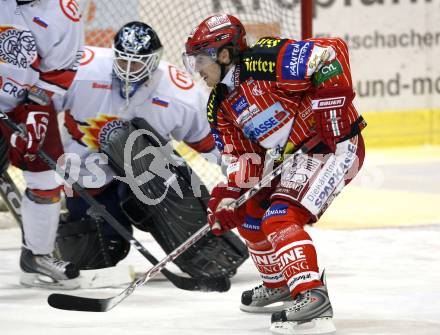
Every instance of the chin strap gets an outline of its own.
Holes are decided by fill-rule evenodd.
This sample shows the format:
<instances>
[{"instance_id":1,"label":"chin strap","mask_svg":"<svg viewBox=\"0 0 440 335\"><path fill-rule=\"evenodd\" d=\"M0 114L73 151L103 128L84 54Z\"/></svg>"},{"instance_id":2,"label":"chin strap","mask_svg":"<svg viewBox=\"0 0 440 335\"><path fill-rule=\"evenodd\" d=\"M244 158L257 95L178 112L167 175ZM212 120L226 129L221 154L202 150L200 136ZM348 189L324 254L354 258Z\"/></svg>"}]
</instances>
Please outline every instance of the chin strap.
<instances>
[{"instance_id":1,"label":"chin strap","mask_svg":"<svg viewBox=\"0 0 440 335\"><path fill-rule=\"evenodd\" d=\"M233 60L233 53L230 49L226 49L229 51L229 55L231 60L228 64L222 64L217 61L219 60L216 60L216 62L220 67L221 71L220 76L220 80L221 82L224 78L227 72L226 69L226 67L231 65L233 63L232 58Z\"/></svg>"},{"instance_id":2,"label":"chin strap","mask_svg":"<svg viewBox=\"0 0 440 335\"><path fill-rule=\"evenodd\" d=\"M221 71L220 76L220 80L221 82L224 78L227 72L226 70L226 66L227 66L229 65L221 64L217 62L217 63L220 67Z\"/></svg>"},{"instance_id":3,"label":"chin strap","mask_svg":"<svg viewBox=\"0 0 440 335\"><path fill-rule=\"evenodd\" d=\"M121 79L117 78L120 84L119 91L120 95L122 98L127 100L128 105L128 101L136 92L149 78L148 77L138 82L131 83L127 81L119 80Z\"/></svg>"}]
</instances>

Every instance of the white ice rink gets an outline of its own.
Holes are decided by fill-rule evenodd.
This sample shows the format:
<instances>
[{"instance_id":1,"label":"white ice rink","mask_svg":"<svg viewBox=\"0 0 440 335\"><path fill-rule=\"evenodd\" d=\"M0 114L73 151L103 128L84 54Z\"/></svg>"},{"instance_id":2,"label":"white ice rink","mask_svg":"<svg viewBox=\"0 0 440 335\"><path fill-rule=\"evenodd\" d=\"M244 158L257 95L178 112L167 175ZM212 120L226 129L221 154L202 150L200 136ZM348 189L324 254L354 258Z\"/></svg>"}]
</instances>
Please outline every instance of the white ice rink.
<instances>
[{"instance_id":1,"label":"white ice rink","mask_svg":"<svg viewBox=\"0 0 440 335\"><path fill-rule=\"evenodd\" d=\"M339 335L385 334L390 335L440 335L440 226L432 225L409 228L371 229L357 230L337 230L309 229L317 247L321 266L326 266L328 277L328 287L335 313L335 322ZM18 264L20 237L18 229L0 230L0 335L30 335L37 334L52 335L87 334L141 335L151 334L164 335L195 335L220 334L224 335L269 334L270 315L242 313L238 308L241 292L259 282L250 260L245 263L234 278L231 290L226 293L203 293L178 290L166 281L154 281L139 289L119 306L107 313L89 313L54 310L46 304L46 299L50 291L24 288L18 284L19 268ZM143 258L132 251L123 263L134 265L137 271L149 266ZM81 295L112 295L118 293L122 288L74 291ZM163 257L153 242L141 234L140 239L159 257Z\"/></svg>"},{"instance_id":2,"label":"white ice rink","mask_svg":"<svg viewBox=\"0 0 440 335\"><path fill-rule=\"evenodd\" d=\"M321 267L326 266L329 291L334 310L337 335L440 335L440 169L440 147L418 147L383 151L369 151L364 168L352 184L335 201L320 221L318 227L309 229L316 246ZM178 290L167 281L148 282L120 305L106 313L89 313L54 310L46 304L46 298L51 292L40 289L23 288L18 284L20 235L18 229L0 229L0 335L90 335L209 335L269 334L270 315L254 315L241 312L238 308L242 291L260 283L251 261L247 261L234 277L231 290L226 293L203 293ZM121 266L133 265L137 272L150 267L145 259L132 250ZM89 296L98 295L109 296L119 293L123 287L109 289L73 291L75 294ZM160 259L164 255L146 233L136 236ZM0 228L13 226L8 215L0 215Z\"/></svg>"}]
</instances>

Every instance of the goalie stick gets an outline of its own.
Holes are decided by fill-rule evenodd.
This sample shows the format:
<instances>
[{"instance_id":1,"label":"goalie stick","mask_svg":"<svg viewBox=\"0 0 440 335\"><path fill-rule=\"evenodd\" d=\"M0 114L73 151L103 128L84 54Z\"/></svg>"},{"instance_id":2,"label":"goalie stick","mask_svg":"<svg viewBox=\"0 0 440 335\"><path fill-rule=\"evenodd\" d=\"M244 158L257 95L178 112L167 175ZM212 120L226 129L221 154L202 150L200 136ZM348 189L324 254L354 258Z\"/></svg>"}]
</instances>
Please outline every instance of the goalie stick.
<instances>
[{"instance_id":1,"label":"goalie stick","mask_svg":"<svg viewBox=\"0 0 440 335\"><path fill-rule=\"evenodd\" d=\"M135 280L125 289L117 295L107 298L92 298L62 294L51 294L48 298L48 304L52 307L65 310L83 311L92 312L105 312L110 310L116 306L129 296L139 287L143 285L160 272L167 264L175 259L205 235L205 234L211 230L208 223L196 232L186 241L179 246L157 264L145 273L139 278ZM233 202L231 206L238 207L242 205L251 198L264 187L269 185L281 173L284 166L288 166L295 158L297 154L303 154L308 152L321 141L320 136L315 136L307 142L294 154L287 156L282 163L272 171L263 177L260 182L246 192Z\"/></svg>"},{"instance_id":2,"label":"goalie stick","mask_svg":"<svg viewBox=\"0 0 440 335\"><path fill-rule=\"evenodd\" d=\"M72 189L76 191L90 206L91 212L88 214L100 217L109 223L112 227L150 262L154 265L158 265L159 261L137 240L106 210L104 206L99 203L78 183L72 180L67 171L65 171L58 167L54 160L47 155L43 150L39 150L38 155L48 166L59 174ZM172 284L181 289L192 291L196 290L207 291L216 291L223 292L229 290L230 286L230 279L224 276L214 277L207 277L191 278L179 276L164 268L159 270ZM25 136L24 132L20 127L10 120L6 113L0 110L0 119L9 127L23 136Z\"/></svg>"}]
</instances>

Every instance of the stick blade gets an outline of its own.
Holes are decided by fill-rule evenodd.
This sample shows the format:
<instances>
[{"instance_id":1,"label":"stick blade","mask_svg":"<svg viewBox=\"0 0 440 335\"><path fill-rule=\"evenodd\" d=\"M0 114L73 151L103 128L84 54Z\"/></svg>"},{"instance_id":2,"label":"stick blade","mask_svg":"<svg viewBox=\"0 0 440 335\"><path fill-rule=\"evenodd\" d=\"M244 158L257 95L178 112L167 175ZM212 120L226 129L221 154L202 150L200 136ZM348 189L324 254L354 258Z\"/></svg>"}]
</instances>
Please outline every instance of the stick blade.
<instances>
[{"instance_id":1,"label":"stick blade","mask_svg":"<svg viewBox=\"0 0 440 335\"><path fill-rule=\"evenodd\" d=\"M226 292L230 290L231 284L230 280L228 277L224 276L225 277L201 278L200 277L200 281L199 285L198 290L208 292Z\"/></svg>"},{"instance_id":2,"label":"stick blade","mask_svg":"<svg viewBox=\"0 0 440 335\"><path fill-rule=\"evenodd\" d=\"M112 306L110 305L111 299L98 299L83 297L76 296L64 294L50 294L47 301L50 306L54 308L65 310L79 311L92 312L105 312L109 310Z\"/></svg>"}]
</instances>

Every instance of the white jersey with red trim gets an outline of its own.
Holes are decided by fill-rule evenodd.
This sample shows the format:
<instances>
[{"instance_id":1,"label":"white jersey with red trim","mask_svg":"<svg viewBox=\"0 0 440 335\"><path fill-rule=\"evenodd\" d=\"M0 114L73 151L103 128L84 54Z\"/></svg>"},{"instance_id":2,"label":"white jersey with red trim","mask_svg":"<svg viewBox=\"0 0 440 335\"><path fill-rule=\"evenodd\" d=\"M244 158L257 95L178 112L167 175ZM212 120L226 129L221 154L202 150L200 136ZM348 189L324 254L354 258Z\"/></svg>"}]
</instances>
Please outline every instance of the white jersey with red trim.
<instances>
[{"instance_id":1,"label":"white jersey with red trim","mask_svg":"<svg viewBox=\"0 0 440 335\"><path fill-rule=\"evenodd\" d=\"M7 113L25 99L28 89L38 81L39 74L30 67L38 61L37 47L35 39L21 14L15 1L8 1L2 0L0 3L1 7L0 16L0 110Z\"/></svg>"},{"instance_id":2,"label":"white jersey with red trim","mask_svg":"<svg viewBox=\"0 0 440 335\"><path fill-rule=\"evenodd\" d=\"M83 40L82 27L79 20L79 12L75 15L68 10L75 10L76 1L37 1L31 4L18 6L16 1L1 0L0 23L0 109L5 112L9 112L24 100L28 90L33 84L56 94L63 94L73 81Z\"/></svg>"},{"instance_id":3,"label":"white jersey with red trim","mask_svg":"<svg viewBox=\"0 0 440 335\"><path fill-rule=\"evenodd\" d=\"M147 83L141 86L128 101L120 95L120 81L113 76L113 50L108 48L85 47L85 54L73 83L61 105L57 103L57 109L64 111L64 124L65 128L63 142L66 153L73 153L80 156L83 167L81 171L81 176L92 175L84 166L88 158L90 164L95 159L99 146L107 141L114 129L119 128L123 120L130 120L136 117L144 118L161 135L167 139L173 138L178 141L184 141L191 146L201 152L207 152L213 149L215 145L211 135L206 113L206 106L208 98L208 92L201 86L192 80L188 74L166 61L161 61L159 66ZM101 166L106 173L106 184L113 178L113 172L107 166ZM98 184L92 185L83 185L89 188L102 187Z\"/></svg>"},{"instance_id":4,"label":"white jersey with red trim","mask_svg":"<svg viewBox=\"0 0 440 335\"><path fill-rule=\"evenodd\" d=\"M41 1L36 1L30 4L18 6L26 23L35 38L39 61L33 68L40 73L40 77L37 86L57 94L64 94L73 81L82 53L82 49L84 38L80 7L77 0L62 0L56 1L45 0Z\"/></svg>"}]
</instances>

